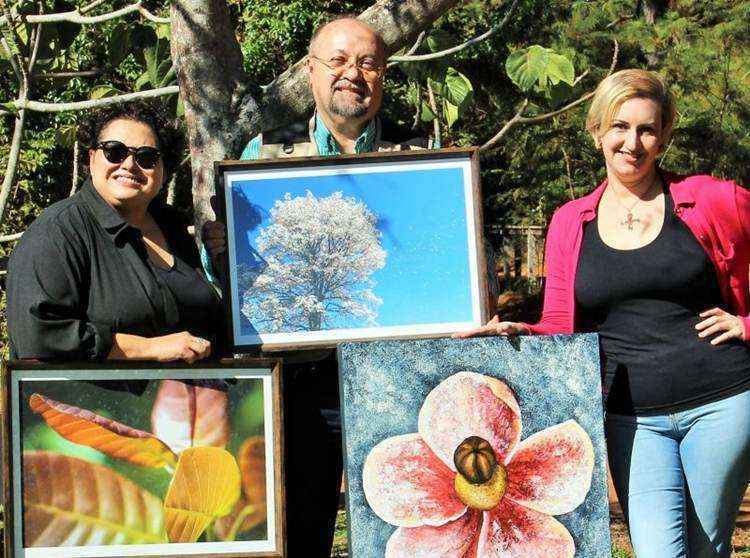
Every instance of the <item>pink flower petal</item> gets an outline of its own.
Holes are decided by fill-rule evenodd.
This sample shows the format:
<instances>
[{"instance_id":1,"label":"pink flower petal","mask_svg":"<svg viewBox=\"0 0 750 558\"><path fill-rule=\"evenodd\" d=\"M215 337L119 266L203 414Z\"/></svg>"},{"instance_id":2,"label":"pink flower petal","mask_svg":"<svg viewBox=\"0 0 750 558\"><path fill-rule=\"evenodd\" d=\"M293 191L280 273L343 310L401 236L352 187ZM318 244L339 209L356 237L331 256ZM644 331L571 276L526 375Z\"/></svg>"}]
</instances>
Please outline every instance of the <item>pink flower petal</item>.
<instances>
[{"instance_id":1,"label":"pink flower petal","mask_svg":"<svg viewBox=\"0 0 750 558\"><path fill-rule=\"evenodd\" d=\"M499 380L473 372L459 372L443 381L429 393L420 411L419 418L419 432L438 457L454 471L453 455L458 445L470 436L478 436L489 442L502 463L518 441L521 429L520 411L515 397L506 384Z\"/></svg>"},{"instance_id":2,"label":"pink flower petal","mask_svg":"<svg viewBox=\"0 0 750 558\"><path fill-rule=\"evenodd\" d=\"M565 527L552 517L518 505L504 498L497 507L484 514L484 520L478 543L477 558L573 558L575 551L574 541Z\"/></svg>"},{"instance_id":3,"label":"pink flower petal","mask_svg":"<svg viewBox=\"0 0 750 558\"><path fill-rule=\"evenodd\" d=\"M439 527L427 526L412 528L400 528L395 531L387 543L385 554L385 558L476 558L477 537L481 528L482 513L470 510L458 519Z\"/></svg>"},{"instance_id":4,"label":"pink flower petal","mask_svg":"<svg viewBox=\"0 0 750 558\"><path fill-rule=\"evenodd\" d=\"M402 527L415 527L425 525L442 525L459 517L465 513L466 507L455 494L454 483L455 474L438 459L417 433L388 438L374 447L366 459L363 470L363 488L368 504L379 517L390 524Z\"/></svg>"},{"instance_id":5,"label":"pink flower petal","mask_svg":"<svg viewBox=\"0 0 750 558\"><path fill-rule=\"evenodd\" d=\"M558 515L572 511L582 503L590 488L594 463L594 455L592 443L587 433L573 419L552 427L548 428L531 436L520 443L511 458L507 468L508 482L506 497L529 508L552 515Z\"/></svg>"}]
</instances>

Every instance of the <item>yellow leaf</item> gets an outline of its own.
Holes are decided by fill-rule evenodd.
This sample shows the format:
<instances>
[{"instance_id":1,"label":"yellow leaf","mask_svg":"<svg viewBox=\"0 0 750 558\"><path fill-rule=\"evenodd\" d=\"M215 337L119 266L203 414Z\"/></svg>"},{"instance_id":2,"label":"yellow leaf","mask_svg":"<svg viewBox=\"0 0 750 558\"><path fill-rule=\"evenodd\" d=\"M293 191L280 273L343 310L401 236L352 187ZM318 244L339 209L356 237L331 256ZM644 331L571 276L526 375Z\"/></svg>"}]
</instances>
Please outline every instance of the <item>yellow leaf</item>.
<instances>
[{"instance_id":1,"label":"yellow leaf","mask_svg":"<svg viewBox=\"0 0 750 558\"><path fill-rule=\"evenodd\" d=\"M29 404L33 412L41 415L48 425L63 437L72 442L93 448L109 456L142 466L153 467L174 466L177 460L175 455L166 444L151 434L98 415L90 411L55 401L39 394L33 394L29 399Z\"/></svg>"},{"instance_id":2,"label":"yellow leaf","mask_svg":"<svg viewBox=\"0 0 750 558\"><path fill-rule=\"evenodd\" d=\"M165 518L168 537L171 542L195 542L212 521L229 514L240 495L241 484L239 468L232 454L220 448L203 446L185 449L180 455L176 470L165 499Z\"/></svg>"},{"instance_id":3,"label":"yellow leaf","mask_svg":"<svg viewBox=\"0 0 750 558\"><path fill-rule=\"evenodd\" d=\"M109 545L122 544L156 544L166 542L162 501L110 469L78 458L45 451L28 451L23 453L22 470L23 478L24 528L24 545L40 547Z\"/></svg>"},{"instance_id":4,"label":"yellow leaf","mask_svg":"<svg viewBox=\"0 0 750 558\"><path fill-rule=\"evenodd\" d=\"M243 494L231 514L218 520L215 526L217 534L223 538L247 531L265 522L267 517L266 482L265 438L261 436L254 436L246 439L238 452L242 482ZM241 513L247 515L236 529L236 533L231 533Z\"/></svg>"}]
</instances>

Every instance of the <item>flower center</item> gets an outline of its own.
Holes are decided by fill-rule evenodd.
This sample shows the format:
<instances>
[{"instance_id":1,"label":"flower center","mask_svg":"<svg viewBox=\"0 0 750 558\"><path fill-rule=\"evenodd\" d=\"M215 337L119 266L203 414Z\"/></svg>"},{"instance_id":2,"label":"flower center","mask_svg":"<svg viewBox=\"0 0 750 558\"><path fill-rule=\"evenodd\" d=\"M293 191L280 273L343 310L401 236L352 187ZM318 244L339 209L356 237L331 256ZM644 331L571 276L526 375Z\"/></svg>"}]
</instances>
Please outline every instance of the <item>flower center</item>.
<instances>
[{"instance_id":1,"label":"flower center","mask_svg":"<svg viewBox=\"0 0 750 558\"><path fill-rule=\"evenodd\" d=\"M458 472L454 480L455 489L461 501L469 507L482 510L488 510L493 508L499 503L503 496L506 488L507 474L504 467L498 463L494 450L486 440L476 436L471 436L462 442L454 453L454 463Z\"/></svg>"}]
</instances>

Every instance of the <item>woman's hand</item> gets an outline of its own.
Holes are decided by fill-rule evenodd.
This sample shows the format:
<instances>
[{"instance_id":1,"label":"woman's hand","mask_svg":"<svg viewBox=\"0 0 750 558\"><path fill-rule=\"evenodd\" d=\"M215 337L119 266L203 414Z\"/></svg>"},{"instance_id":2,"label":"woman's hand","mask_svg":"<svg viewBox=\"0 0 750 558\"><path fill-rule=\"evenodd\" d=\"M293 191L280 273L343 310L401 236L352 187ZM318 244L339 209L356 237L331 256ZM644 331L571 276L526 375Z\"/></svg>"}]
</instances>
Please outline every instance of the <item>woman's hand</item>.
<instances>
[{"instance_id":1,"label":"woman's hand","mask_svg":"<svg viewBox=\"0 0 750 558\"><path fill-rule=\"evenodd\" d=\"M211 344L208 340L191 335L187 330L177 333L150 338L134 335L118 333L114 336L112 349L108 355L108 359L154 360L160 362L183 361L191 364L197 361L208 357L211 353Z\"/></svg>"},{"instance_id":2,"label":"woman's hand","mask_svg":"<svg viewBox=\"0 0 750 558\"><path fill-rule=\"evenodd\" d=\"M499 317L495 316L484 326L468 331L456 333L451 336L454 338L467 338L481 336L494 336L527 335L530 333L528 327L521 323L505 321L500 321Z\"/></svg>"},{"instance_id":3,"label":"woman's hand","mask_svg":"<svg viewBox=\"0 0 750 558\"><path fill-rule=\"evenodd\" d=\"M222 223L218 221L206 221L203 226L202 231L202 240L212 260L215 259L226 250L226 226Z\"/></svg>"},{"instance_id":4,"label":"woman's hand","mask_svg":"<svg viewBox=\"0 0 750 558\"><path fill-rule=\"evenodd\" d=\"M705 338L718 332L723 332L709 342L713 345L717 345L733 338L737 338L744 341L746 334L743 321L738 317L727 312L717 307L705 311L700 313L699 318L706 318L698 323L695 327L700 338Z\"/></svg>"}]
</instances>

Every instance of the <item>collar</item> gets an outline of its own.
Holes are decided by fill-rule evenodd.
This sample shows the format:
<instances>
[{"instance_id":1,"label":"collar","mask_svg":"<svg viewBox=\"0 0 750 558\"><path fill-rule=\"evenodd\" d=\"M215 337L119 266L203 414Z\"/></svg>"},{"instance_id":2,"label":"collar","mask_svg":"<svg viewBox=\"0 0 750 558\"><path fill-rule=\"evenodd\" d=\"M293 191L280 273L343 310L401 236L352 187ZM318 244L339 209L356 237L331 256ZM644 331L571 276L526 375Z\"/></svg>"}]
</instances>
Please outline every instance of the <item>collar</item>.
<instances>
[{"instance_id":1,"label":"collar","mask_svg":"<svg viewBox=\"0 0 750 558\"><path fill-rule=\"evenodd\" d=\"M91 212L94 217L101 226L111 237L114 242L121 233L129 228L129 224L124 220L120 214L105 201L93 186L89 177L85 182L80 191L81 199Z\"/></svg>"},{"instance_id":2,"label":"collar","mask_svg":"<svg viewBox=\"0 0 750 558\"><path fill-rule=\"evenodd\" d=\"M657 172L663 183L666 185L673 200L675 208L686 206L693 206L695 202L692 190L687 188L680 188L679 185L683 178L682 176L669 172L657 168ZM579 199L579 212L583 217L584 220L591 220L595 217L599 202L608 183L606 178L593 192Z\"/></svg>"},{"instance_id":3,"label":"collar","mask_svg":"<svg viewBox=\"0 0 750 558\"><path fill-rule=\"evenodd\" d=\"M324 156L337 155L341 154L340 148L333 135L326 127L320 115L316 112L311 121L311 136L317 147L319 155ZM367 123L357 140L355 146L355 152L359 154L372 151L380 129L379 117L375 117Z\"/></svg>"}]
</instances>

